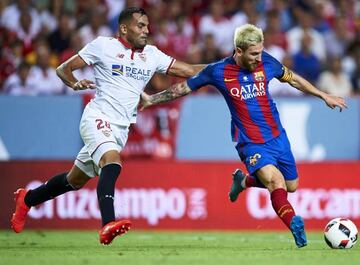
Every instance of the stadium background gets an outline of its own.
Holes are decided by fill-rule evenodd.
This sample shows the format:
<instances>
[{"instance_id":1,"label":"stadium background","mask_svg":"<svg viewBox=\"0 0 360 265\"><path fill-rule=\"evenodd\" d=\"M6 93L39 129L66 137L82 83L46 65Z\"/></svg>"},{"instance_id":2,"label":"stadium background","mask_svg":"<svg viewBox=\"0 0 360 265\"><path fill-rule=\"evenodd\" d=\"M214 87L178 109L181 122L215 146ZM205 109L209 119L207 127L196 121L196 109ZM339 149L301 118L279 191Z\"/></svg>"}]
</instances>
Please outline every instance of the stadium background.
<instances>
[{"instance_id":1,"label":"stadium background","mask_svg":"<svg viewBox=\"0 0 360 265\"><path fill-rule=\"evenodd\" d=\"M150 17L152 42L174 57L192 63L207 63L231 54L231 35L235 26L248 22L256 24L264 29L266 38L266 49L282 62L301 74L323 89L348 98L349 108L341 113L328 109L321 101L299 94L296 90L275 82L271 86L284 125L289 135L298 164L301 178L299 191L289 196L296 211L303 216L309 229L320 230L333 217L348 217L360 226L360 101L360 29L359 22L360 6L358 1L284 1L280 0L210 1L83 1L45 1L1 1L0 41L1 45L0 78L0 168L2 183L0 190L0 229L8 228L13 205L12 191L21 186L30 187L35 186L55 173L67 170L82 145L78 130L78 126L83 107L92 97L92 93L75 94L61 84L54 74L54 67L74 54L86 43L98 35L115 35L117 16L123 7L136 5L145 7ZM170 104L155 107L139 114L138 122L132 129L127 146L123 153L124 169L117 184L116 209L119 218L131 218L136 228L167 229L285 229L282 223L275 217L266 190L250 189L241 196L238 203L230 204L227 195L233 169L241 166L230 138L230 119L224 100L210 86L197 93ZM28 228L97 229L100 223L94 180L81 191L67 194L32 210L27 224ZM160 91L178 80L156 75L146 89L150 93ZM92 78L90 68L76 73L78 77Z\"/></svg>"}]
</instances>

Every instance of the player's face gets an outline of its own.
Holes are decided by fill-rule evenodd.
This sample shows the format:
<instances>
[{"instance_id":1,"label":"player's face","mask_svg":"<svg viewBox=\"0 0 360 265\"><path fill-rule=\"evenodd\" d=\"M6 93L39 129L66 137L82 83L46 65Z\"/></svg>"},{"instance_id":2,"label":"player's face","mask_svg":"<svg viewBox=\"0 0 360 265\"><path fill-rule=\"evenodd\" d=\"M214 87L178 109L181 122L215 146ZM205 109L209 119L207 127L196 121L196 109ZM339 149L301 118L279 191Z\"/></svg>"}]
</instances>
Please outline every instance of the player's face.
<instances>
[{"instance_id":1,"label":"player's face","mask_svg":"<svg viewBox=\"0 0 360 265\"><path fill-rule=\"evenodd\" d=\"M257 66L258 66L262 59L261 57L263 49L263 43L258 43L260 44L253 45L244 51L239 48L237 48L237 53L240 58L241 66L251 71L255 70Z\"/></svg>"},{"instance_id":2,"label":"player's face","mask_svg":"<svg viewBox=\"0 0 360 265\"><path fill-rule=\"evenodd\" d=\"M148 27L149 23L148 18L146 15L142 15L138 13L134 13L133 18L127 26L127 31L126 38L127 40L134 48L141 49L145 47L147 43L147 40L149 32Z\"/></svg>"}]
</instances>

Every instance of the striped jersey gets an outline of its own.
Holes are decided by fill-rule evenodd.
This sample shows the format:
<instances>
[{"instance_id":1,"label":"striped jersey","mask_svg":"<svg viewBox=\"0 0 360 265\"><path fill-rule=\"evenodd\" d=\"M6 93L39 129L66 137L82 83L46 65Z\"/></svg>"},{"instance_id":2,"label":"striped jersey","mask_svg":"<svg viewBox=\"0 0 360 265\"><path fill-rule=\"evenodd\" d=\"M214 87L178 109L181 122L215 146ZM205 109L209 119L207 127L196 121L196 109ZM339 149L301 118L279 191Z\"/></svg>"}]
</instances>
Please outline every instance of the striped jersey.
<instances>
[{"instance_id":1,"label":"striped jersey","mask_svg":"<svg viewBox=\"0 0 360 265\"><path fill-rule=\"evenodd\" d=\"M237 65L233 57L228 57L220 61L210 64L195 76L187 80L187 84L192 90L196 90L205 85L214 85L224 97L231 113L231 132L233 140L241 144L250 143L264 143L278 136L284 130L280 120L276 106L269 92L269 83L272 78L277 78L282 82L284 78L285 67L273 57L264 51L262 53L262 60L255 70L250 71Z\"/></svg>"}]
</instances>

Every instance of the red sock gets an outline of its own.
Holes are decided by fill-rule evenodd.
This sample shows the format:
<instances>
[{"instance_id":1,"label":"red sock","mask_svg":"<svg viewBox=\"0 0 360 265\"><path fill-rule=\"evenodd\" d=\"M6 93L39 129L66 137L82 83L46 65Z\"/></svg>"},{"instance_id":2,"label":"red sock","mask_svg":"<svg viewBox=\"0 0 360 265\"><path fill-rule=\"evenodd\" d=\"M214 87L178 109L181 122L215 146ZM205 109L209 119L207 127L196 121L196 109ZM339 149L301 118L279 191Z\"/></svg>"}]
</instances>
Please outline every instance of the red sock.
<instances>
[{"instance_id":1,"label":"red sock","mask_svg":"<svg viewBox=\"0 0 360 265\"><path fill-rule=\"evenodd\" d=\"M265 186L255 178L250 175L247 175L245 179L245 184L246 188L248 187L252 187L265 188Z\"/></svg>"},{"instance_id":2,"label":"red sock","mask_svg":"<svg viewBox=\"0 0 360 265\"><path fill-rule=\"evenodd\" d=\"M275 211L279 217L284 223L288 228L290 228L290 224L293 217L294 215L295 217L295 212L293 208L287 199L287 191L281 188L277 189L276 189L271 193L271 197L272 205Z\"/></svg>"}]
</instances>

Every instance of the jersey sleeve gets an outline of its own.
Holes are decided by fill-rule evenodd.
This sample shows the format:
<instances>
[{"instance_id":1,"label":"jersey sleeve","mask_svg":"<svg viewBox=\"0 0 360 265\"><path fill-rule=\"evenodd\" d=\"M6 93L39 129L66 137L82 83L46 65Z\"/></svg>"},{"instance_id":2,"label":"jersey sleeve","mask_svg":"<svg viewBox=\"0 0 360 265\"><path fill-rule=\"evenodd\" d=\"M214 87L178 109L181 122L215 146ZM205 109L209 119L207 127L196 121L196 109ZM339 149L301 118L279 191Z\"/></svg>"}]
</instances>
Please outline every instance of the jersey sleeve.
<instances>
[{"instance_id":1,"label":"jersey sleeve","mask_svg":"<svg viewBox=\"0 0 360 265\"><path fill-rule=\"evenodd\" d=\"M272 73L272 77L274 77L280 80L281 82L281 79L283 76L285 72L285 66L281 63L275 58L269 54L265 52L264 51L265 60L268 62L270 67L269 68Z\"/></svg>"},{"instance_id":2,"label":"jersey sleeve","mask_svg":"<svg viewBox=\"0 0 360 265\"><path fill-rule=\"evenodd\" d=\"M78 52L78 54L88 65L92 65L96 64L100 60L103 50L103 42L101 37L99 37L97 38L86 45Z\"/></svg>"},{"instance_id":3,"label":"jersey sleeve","mask_svg":"<svg viewBox=\"0 0 360 265\"><path fill-rule=\"evenodd\" d=\"M156 72L166 74L168 70L175 61L175 59L170 56L167 55L154 46L154 51L155 49L154 55L157 62Z\"/></svg>"},{"instance_id":4,"label":"jersey sleeve","mask_svg":"<svg viewBox=\"0 0 360 265\"><path fill-rule=\"evenodd\" d=\"M282 82L290 82L292 80L293 76L293 74L291 70L290 70L285 66L283 66L283 73L281 77L277 79L279 79Z\"/></svg>"},{"instance_id":5,"label":"jersey sleeve","mask_svg":"<svg viewBox=\"0 0 360 265\"><path fill-rule=\"evenodd\" d=\"M196 75L192 77L187 80L187 84L191 90L195 91L203 86L210 84L211 84L212 80L212 75L213 69L212 65L207 65L205 68Z\"/></svg>"}]
</instances>

